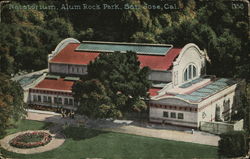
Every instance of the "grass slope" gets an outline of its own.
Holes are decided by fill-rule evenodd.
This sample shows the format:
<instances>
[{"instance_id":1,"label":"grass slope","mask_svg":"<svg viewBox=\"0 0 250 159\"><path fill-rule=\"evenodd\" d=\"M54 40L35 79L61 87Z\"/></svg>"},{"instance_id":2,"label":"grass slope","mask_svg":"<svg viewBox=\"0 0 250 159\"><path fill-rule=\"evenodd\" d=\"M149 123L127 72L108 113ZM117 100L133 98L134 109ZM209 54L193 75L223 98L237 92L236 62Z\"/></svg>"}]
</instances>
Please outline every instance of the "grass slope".
<instances>
[{"instance_id":1,"label":"grass slope","mask_svg":"<svg viewBox=\"0 0 250 159\"><path fill-rule=\"evenodd\" d=\"M7 130L6 132L8 135L11 134L22 131L30 130L34 130L47 129L50 125L51 127L52 123L41 122L37 121L27 120L21 120L17 122L13 128Z\"/></svg>"},{"instance_id":2,"label":"grass slope","mask_svg":"<svg viewBox=\"0 0 250 159\"><path fill-rule=\"evenodd\" d=\"M38 154L26 155L17 154L9 152L3 150L3 152L6 156L14 158L26 158L24 159L32 158L36 159L39 158L62 159L76 159L91 158L124 159L149 159L156 158L154 159L177 158L217 158L217 147L182 142L172 141L160 139L120 133L107 132L96 130L81 128L72 127L68 127L63 131L67 138L64 144L60 147L56 149L51 151ZM27 124L26 122L21 124Z\"/></svg>"}]
</instances>

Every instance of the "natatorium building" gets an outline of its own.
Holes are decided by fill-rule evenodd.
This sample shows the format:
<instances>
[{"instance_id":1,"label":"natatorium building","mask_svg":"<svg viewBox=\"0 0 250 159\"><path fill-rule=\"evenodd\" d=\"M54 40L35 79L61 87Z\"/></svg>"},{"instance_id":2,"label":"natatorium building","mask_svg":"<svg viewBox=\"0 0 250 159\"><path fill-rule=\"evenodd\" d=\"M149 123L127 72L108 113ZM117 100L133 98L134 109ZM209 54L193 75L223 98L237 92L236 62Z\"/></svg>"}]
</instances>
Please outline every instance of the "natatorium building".
<instances>
[{"instance_id":1,"label":"natatorium building","mask_svg":"<svg viewBox=\"0 0 250 159\"><path fill-rule=\"evenodd\" d=\"M177 125L198 128L201 121L230 120L230 116L234 102L235 91L237 83L231 79L221 78L217 78L214 76L208 76L205 71L207 55L199 49L197 45L190 43L181 48L176 48L172 45L162 44L150 44L128 43L88 41L79 42L78 40L71 38L67 38L59 43L55 49L48 57L48 73L33 87L28 89L28 95L26 100L29 104L60 108L61 107L76 110L77 106L72 96L71 88L75 81L80 80L79 76L87 74L87 65L101 54L117 51L124 53L127 51L136 51L141 67L148 66L151 70L148 79L152 81L152 87L149 91L150 95L149 106L149 121L154 122Z\"/></svg>"}]
</instances>

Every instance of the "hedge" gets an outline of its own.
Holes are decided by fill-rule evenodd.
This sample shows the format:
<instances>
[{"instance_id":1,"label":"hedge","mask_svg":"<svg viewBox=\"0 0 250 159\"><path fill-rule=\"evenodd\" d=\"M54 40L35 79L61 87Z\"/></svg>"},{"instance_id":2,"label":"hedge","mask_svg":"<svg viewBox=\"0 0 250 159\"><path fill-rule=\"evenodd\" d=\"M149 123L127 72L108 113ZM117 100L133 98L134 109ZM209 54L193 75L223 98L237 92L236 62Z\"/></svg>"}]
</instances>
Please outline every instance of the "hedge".
<instances>
[{"instance_id":1,"label":"hedge","mask_svg":"<svg viewBox=\"0 0 250 159\"><path fill-rule=\"evenodd\" d=\"M230 157L236 157L245 156L248 152L249 147L247 135L244 131L234 131L230 132L224 133L220 135L221 138L219 142L218 151L219 156Z\"/></svg>"}]
</instances>

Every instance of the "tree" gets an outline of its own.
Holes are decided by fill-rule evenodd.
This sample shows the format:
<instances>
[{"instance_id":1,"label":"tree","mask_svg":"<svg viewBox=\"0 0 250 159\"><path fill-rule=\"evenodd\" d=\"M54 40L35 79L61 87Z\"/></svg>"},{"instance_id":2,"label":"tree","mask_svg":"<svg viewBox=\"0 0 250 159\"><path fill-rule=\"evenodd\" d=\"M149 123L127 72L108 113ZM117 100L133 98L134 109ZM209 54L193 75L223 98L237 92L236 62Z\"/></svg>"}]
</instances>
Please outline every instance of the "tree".
<instances>
[{"instance_id":1,"label":"tree","mask_svg":"<svg viewBox=\"0 0 250 159\"><path fill-rule=\"evenodd\" d=\"M11 103L13 98L9 97L6 96L1 93L0 96L0 136L4 134L4 131L8 128L11 116L11 110L8 104Z\"/></svg>"},{"instance_id":2,"label":"tree","mask_svg":"<svg viewBox=\"0 0 250 159\"><path fill-rule=\"evenodd\" d=\"M75 33L73 27L71 23L62 18L56 18L54 19L53 19L47 23L47 25L48 29L56 31L58 33L59 37L64 38L70 37L74 36Z\"/></svg>"},{"instance_id":3,"label":"tree","mask_svg":"<svg viewBox=\"0 0 250 159\"><path fill-rule=\"evenodd\" d=\"M83 114L91 118L103 118L116 117L120 117L121 114L119 110L118 111L112 103L110 97L107 96L107 93L105 88L102 83L98 80L94 79L86 81L79 81L74 84L72 89L74 98L77 103L79 103L78 110L77 110L79 114Z\"/></svg>"},{"instance_id":4,"label":"tree","mask_svg":"<svg viewBox=\"0 0 250 159\"><path fill-rule=\"evenodd\" d=\"M136 33L132 35L131 39L133 42L140 43L156 43L156 41L154 35L155 34L150 33L136 32Z\"/></svg>"},{"instance_id":5,"label":"tree","mask_svg":"<svg viewBox=\"0 0 250 159\"><path fill-rule=\"evenodd\" d=\"M208 68L208 72L221 76L236 77L245 78L249 79L248 75L249 73L249 45L249 40L250 36L248 18L247 14L248 14L247 10L233 9L227 1L221 0L216 1L211 1L208 3L201 2L201 7L197 11L197 20L201 23L210 27L211 27L217 36L217 45L210 45L210 50L208 53L212 61L212 65ZM242 6L243 5L247 6L247 2L242 2Z\"/></svg>"},{"instance_id":6,"label":"tree","mask_svg":"<svg viewBox=\"0 0 250 159\"><path fill-rule=\"evenodd\" d=\"M148 79L149 69L148 67L140 68L140 63L137 58L136 53L129 51L126 53L122 53L116 52L108 54L102 54L93 62L88 65L88 75L90 79L94 78L98 79L103 83L107 90L110 90L108 95L112 100L114 104L118 106L120 110L129 111L133 110L134 106L141 104L135 104L143 98L147 98L147 92L150 87L150 83Z\"/></svg>"},{"instance_id":7,"label":"tree","mask_svg":"<svg viewBox=\"0 0 250 159\"><path fill-rule=\"evenodd\" d=\"M94 30L91 28L89 28L84 31L80 31L80 32L78 36L80 41L83 40L91 40L92 39L94 34Z\"/></svg>"},{"instance_id":8,"label":"tree","mask_svg":"<svg viewBox=\"0 0 250 159\"><path fill-rule=\"evenodd\" d=\"M214 74L225 77L231 77L236 75L237 73L236 67L241 61L240 50L242 50L241 45L241 41L232 34L231 34L229 29L227 29L222 35L217 38L217 44L213 46L211 45L210 51L214 51L213 52L210 56L212 63L212 64L209 71L212 71ZM228 71L223 71L223 70L227 70Z\"/></svg>"},{"instance_id":9,"label":"tree","mask_svg":"<svg viewBox=\"0 0 250 159\"><path fill-rule=\"evenodd\" d=\"M200 23L210 25L208 26L212 27L215 32L219 35L223 33L225 28L232 28L232 26L234 22L234 14L232 14L232 10L229 9L231 8L226 5L230 3L225 3L225 1L223 0L218 0L216 1L211 1L208 3L204 3L202 4L206 4L198 10L198 15L197 19L198 19Z\"/></svg>"},{"instance_id":10,"label":"tree","mask_svg":"<svg viewBox=\"0 0 250 159\"><path fill-rule=\"evenodd\" d=\"M8 3L3 8L2 15L3 19L0 25L0 39L1 43L0 50L0 56L1 64L6 66L12 63L14 67L8 67L7 74L14 73L21 71L27 71L38 70L43 69L47 67L47 59L49 51L50 50L54 49L55 45L64 38L66 38L74 35L74 29L70 22L62 18L59 18L59 14L58 11L52 10L40 10L32 9L22 10L8 9ZM34 2L35 6L48 6L57 2ZM33 2L11 2L11 5L32 5ZM3 49L8 50L6 51L4 56L2 52ZM3 66L1 68L6 70ZM1 62L5 60L5 63Z\"/></svg>"},{"instance_id":11,"label":"tree","mask_svg":"<svg viewBox=\"0 0 250 159\"><path fill-rule=\"evenodd\" d=\"M23 101L23 91L20 85L17 83L13 81L12 82L8 76L1 73L0 74L0 135L2 135L5 133L5 129L9 127L10 125L11 120L15 120L16 121L23 117L25 114L25 106L26 106Z\"/></svg>"},{"instance_id":12,"label":"tree","mask_svg":"<svg viewBox=\"0 0 250 159\"><path fill-rule=\"evenodd\" d=\"M150 15L149 9L148 9L142 5L140 1L126 0L124 1L122 1L121 5L125 5L123 6L130 5L136 6L141 9L124 9L122 13L121 12L121 17L120 21L122 25L123 35L124 36L130 36L134 33L140 31L146 32L151 31L152 27L152 21Z\"/></svg>"},{"instance_id":13,"label":"tree","mask_svg":"<svg viewBox=\"0 0 250 159\"><path fill-rule=\"evenodd\" d=\"M101 54L96 60L88 65L88 74L86 78L81 81L75 83L72 90L74 98L80 105L78 111L80 114L84 114L90 117L120 117L124 114L121 113L133 111L139 112L147 109L146 103L141 99L149 97L147 93L151 83L148 81L149 67L140 68L140 63L137 58L136 53L132 52L123 53L115 52L113 53L105 54Z\"/></svg>"},{"instance_id":14,"label":"tree","mask_svg":"<svg viewBox=\"0 0 250 159\"><path fill-rule=\"evenodd\" d=\"M236 90L238 92L235 97L237 100L235 102L236 106L237 105L236 109L232 112L232 116L231 119L234 120L239 120L244 119L244 126L243 124L244 130L248 133L250 133L250 103L248 97L249 99L249 94L250 92L248 92L248 85L247 85L245 80L243 80L239 82L238 83Z\"/></svg>"},{"instance_id":15,"label":"tree","mask_svg":"<svg viewBox=\"0 0 250 159\"><path fill-rule=\"evenodd\" d=\"M9 49L6 47L1 47L0 45L0 72L10 75L14 72L14 59L13 57L9 55Z\"/></svg>"},{"instance_id":16,"label":"tree","mask_svg":"<svg viewBox=\"0 0 250 159\"><path fill-rule=\"evenodd\" d=\"M220 135L220 139L218 147L218 152L220 156L227 157L235 157L244 156L247 154L249 146L248 148L248 145L247 136L245 132L241 131L231 131L233 132L224 133Z\"/></svg>"}]
</instances>

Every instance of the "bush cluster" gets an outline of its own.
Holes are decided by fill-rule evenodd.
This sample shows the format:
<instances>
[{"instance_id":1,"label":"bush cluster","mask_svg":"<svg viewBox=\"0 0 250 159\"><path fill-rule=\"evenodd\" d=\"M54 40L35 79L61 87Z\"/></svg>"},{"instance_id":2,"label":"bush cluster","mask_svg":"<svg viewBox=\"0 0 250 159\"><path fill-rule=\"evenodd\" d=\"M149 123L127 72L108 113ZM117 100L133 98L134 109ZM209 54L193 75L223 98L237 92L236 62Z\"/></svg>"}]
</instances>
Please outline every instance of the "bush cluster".
<instances>
[{"instance_id":1,"label":"bush cluster","mask_svg":"<svg viewBox=\"0 0 250 159\"><path fill-rule=\"evenodd\" d=\"M245 156L248 152L249 147L248 143L247 134L243 131L234 131L230 132L224 133L220 135L221 139L219 142L218 151L218 152L220 156L229 157L234 157Z\"/></svg>"},{"instance_id":2,"label":"bush cluster","mask_svg":"<svg viewBox=\"0 0 250 159\"><path fill-rule=\"evenodd\" d=\"M19 148L33 148L46 145L47 144L51 141L52 137L50 134L43 132L29 132L27 133L26 133L19 135L18 136L14 138L9 142L11 146ZM30 138L30 139L32 138L36 138L41 141L33 142L31 141L29 142L26 140Z\"/></svg>"}]
</instances>

